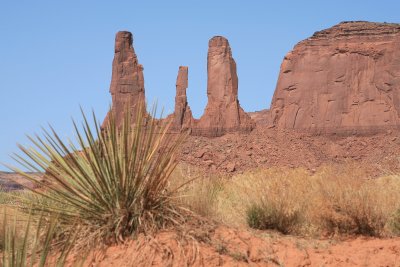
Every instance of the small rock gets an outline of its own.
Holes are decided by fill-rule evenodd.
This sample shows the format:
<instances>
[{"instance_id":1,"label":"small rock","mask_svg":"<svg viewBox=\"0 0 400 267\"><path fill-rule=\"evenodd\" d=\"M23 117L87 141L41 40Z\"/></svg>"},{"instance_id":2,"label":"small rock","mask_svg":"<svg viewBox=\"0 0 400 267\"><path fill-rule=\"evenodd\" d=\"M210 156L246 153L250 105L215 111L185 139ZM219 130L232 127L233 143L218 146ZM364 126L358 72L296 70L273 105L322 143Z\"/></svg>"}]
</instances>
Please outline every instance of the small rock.
<instances>
[{"instance_id":1,"label":"small rock","mask_svg":"<svg viewBox=\"0 0 400 267\"><path fill-rule=\"evenodd\" d=\"M363 141L361 143L362 146L367 146L367 143Z\"/></svg>"},{"instance_id":2,"label":"small rock","mask_svg":"<svg viewBox=\"0 0 400 267\"><path fill-rule=\"evenodd\" d=\"M204 161L204 163L209 167L215 163L211 160Z\"/></svg>"},{"instance_id":3,"label":"small rock","mask_svg":"<svg viewBox=\"0 0 400 267\"><path fill-rule=\"evenodd\" d=\"M202 158L207 151L204 149L197 151L194 155L195 158Z\"/></svg>"},{"instance_id":4,"label":"small rock","mask_svg":"<svg viewBox=\"0 0 400 267\"><path fill-rule=\"evenodd\" d=\"M235 163L228 163L226 167L226 170L229 172L234 172L236 169Z\"/></svg>"}]
</instances>

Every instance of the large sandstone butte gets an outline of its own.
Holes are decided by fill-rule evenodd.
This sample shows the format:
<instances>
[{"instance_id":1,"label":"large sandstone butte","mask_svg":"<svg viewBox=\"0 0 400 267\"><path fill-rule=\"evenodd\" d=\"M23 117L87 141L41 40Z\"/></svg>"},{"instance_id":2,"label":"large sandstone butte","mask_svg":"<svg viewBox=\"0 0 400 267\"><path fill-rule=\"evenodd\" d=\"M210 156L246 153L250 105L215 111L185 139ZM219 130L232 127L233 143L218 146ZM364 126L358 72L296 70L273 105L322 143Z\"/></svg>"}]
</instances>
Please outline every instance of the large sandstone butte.
<instances>
[{"instance_id":1,"label":"large sandstone butte","mask_svg":"<svg viewBox=\"0 0 400 267\"><path fill-rule=\"evenodd\" d=\"M256 126L250 117L240 106L238 99L238 79L235 60L233 59L231 49L227 39L220 36L216 36L209 40L207 71L208 76L207 89L208 102L205 111L203 115L192 129L193 135L214 136L220 136L229 132L249 132Z\"/></svg>"},{"instance_id":2,"label":"large sandstone butte","mask_svg":"<svg viewBox=\"0 0 400 267\"><path fill-rule=\"evenodd\" d=\"M172 130L185 130L190 129L193 124L193 120L192 113L187 101L186 89L188 88L188 67L184 66L180 66L179 69L177 78L176 83L176 88L175 107L173 117Z\"/></svg>"},{"instance_id":3,"label":"large sandstone butte","mask_svg":"<svg viewBox=\"0 0 400 267\"><path fill-rule=\"evenodd\" d=\"M112 78L110 88L110 92L112 96L112 112L114 113L117 124L122 123L125 110L128 106L133 117L138 110L138 103L145 104L145 93L143 71L143 66L139 63L133 47L133 38L131 33L126 31L121 31L116 34L115 43L115 52L112 67ZM108 120L108 114L104 123Z\"/></svg>"},{"instance_id":4,"label":"large sandstone butte","mask_svg":"<svg viewBox=\"0 0 400 267\"><path fill-rule=\"evenodd\" d=\"M271 106L269 124L278 128L302 130L310 132L315 131L320 133L339 132L370 132L400 126L400 24L358 22L344 22L326 30L317 32L311 37L297 44L292 51L286 55L281 66L278 82Z\"/></svg>"}]
</instances>

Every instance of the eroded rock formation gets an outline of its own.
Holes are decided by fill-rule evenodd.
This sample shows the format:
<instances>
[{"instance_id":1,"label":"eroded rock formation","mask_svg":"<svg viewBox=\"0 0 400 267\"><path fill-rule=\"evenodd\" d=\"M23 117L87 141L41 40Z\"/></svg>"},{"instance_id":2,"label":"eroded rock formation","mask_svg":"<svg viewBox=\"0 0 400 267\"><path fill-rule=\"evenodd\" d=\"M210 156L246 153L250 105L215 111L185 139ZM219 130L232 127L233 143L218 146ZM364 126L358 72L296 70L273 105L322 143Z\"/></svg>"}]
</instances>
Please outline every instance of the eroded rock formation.
<instances>
[{"instance_id":1,"label":"eroded rock formation","mask_svg":"<svg viewBox=\"0 0 400 267\"><path fill-rule=\"evenodd\" d=\"M282 63L278 82L272 102L269 123L273 126L280 128L322 132L373 131L380 130L400 125L400 24L375 23L363 22L344 22L333 27L316 33L311 37L297 44L292 51L287 54Z\"/></svg>"},{"instance_id":2,"label":"eroded rock formation","mask_svg":"<svg viewBox=\"0 0 400 267\"><path fill-rule=\"evenodd\" d=\"M187 130L193 126L193 118L192 113L188 104L187 99L186 91L188 87L188 67L184 66L180 66L179 69L176 82L176 88L175 107L173 117L172 130Z\"/></svg>"},{"instance_id":3,"label":"eroded rock formation","mask_svg":"<svg viewBox=\"0 0 400 267\"><path fill-rule=\"evenodd\" d=\"M116 34L115 43L115 52L112 67L112 78L110 88L110 92L112 96L112 111L115 115L116 121L118 125L122 122L124 114L126 108L129 107L132 116L134 117L138 109L138 103L145 103L145 93L143 71L143 66L139 63L133 47L133 38L131 33L126 31L121 31ZM107 120L109 115L107 115L104 124Z\"/></svg>"},{"instance_id":4,"label":"eroded rock formation","mask_svg":"<svg viewBox=\"0 0 400 267\"><path fill-rule=\"evenodd\" d=\"M236 64L232 56L231 50L228 41L224 37L216 36L209 41L208 62L208 84L207 88L208 102L204 115L198 120L193 119L191 111L187 101L186 90L188 87L188 67L182 66L179 69L176 85L175 110L168 118L173 120L171 130L176 131L190 130L192 134L212 137L219 136L229 132L247 132L252 130L256 126L248 114L246 114L240 106L238 99L238 79L236 71ZM112 79L110 89L112 97L112 111L115 115L117 126L122 122L125 110L128 106L133 117L138 110L138 103L145 103L145 94L143 72L143 67L139 63L133 47L133 38L130 32L122 31L117 33L115 41L115 52L112 70ZM103 125L108 121L109 115L108 113Z\"/></svg>"},{"instance_id":5,"label":"eroded rock formation","mask_svg":"<svg viewBox=\"0 0 400 267\"><path fill-rule=\"evenodd\" d=\"M192 131L195 134L207 136L219 136L229 132L247 132L252 130L255 125L251 119L243 110L240 106L238 99L238 78L236 70L236 63L232 56L231 48L227 39L220 36L216 36L209 40L207 70L208 75L207 90L208 102L204 114L196 124Z\"/></svg>"}]
</instances>

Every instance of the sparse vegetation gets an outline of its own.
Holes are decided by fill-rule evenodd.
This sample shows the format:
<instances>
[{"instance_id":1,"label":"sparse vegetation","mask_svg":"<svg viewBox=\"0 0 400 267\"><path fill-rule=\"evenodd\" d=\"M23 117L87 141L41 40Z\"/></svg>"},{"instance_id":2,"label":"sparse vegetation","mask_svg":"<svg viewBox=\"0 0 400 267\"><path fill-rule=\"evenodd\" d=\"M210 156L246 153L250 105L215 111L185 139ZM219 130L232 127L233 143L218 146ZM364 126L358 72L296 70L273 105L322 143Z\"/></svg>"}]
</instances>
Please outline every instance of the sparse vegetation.
<instances>
[{"instance_id":1,"label":"sparse vegetation","mask_svg":"<svg viewBox=\"0 0 400 267\"><path fill-rule=\"evenodd\" d=\"M48 264L55 266L64 266L67 258L73 246L74 238L76 234L71 238L64 241L61 246L56 247L53 241L57 231L58 221L56 216L46 216L42 213L39 217L35 218L32 214L26 215L18 213L14 210L7 210L5 207L3 210L1 244L0 261L0 265L5 267L48 266ZM51 258L50 251L54 251L54 247L58 248L59 256Z\"/></svg>"},{"instance_id":2,"label":"sparse vegetation","mask_svg":"<svg viewBox=\"0 0 400 267\"><path fill-rule=\"evenodd\" d=\"M35 148L20 147L27 157L17 156L17 160L26 168L35 172L45 169L45 180L21 171L19 172L36 185L20 192L4 192L0 194L0 205L11 207L12 215L5 215L2 222L0 258L2 266L24 266L31 263L35 266L43 266L49 262L56 266L63 266L74 246L83 244L92 250L93 241L98 240L103 244L123 241L140 233L146 234L170 225L177 226L185 222L190 211L230 226L246 227L263 230L275 230L285 234L316 236L340 234L358 234L372 236L400 235L400 177L395 175L377 178L368 178L362 170L354 165L322 167L312 174L306 169L277 169L259 170L230 177L212 177L182 164L176 169L175 153L185 135L178 135L173 138L167 135L168 125L144 114L139 114L134 124L128 111L123 124L117 126L111 114L104 130L100 128L94 116L94 131L84 114L83 132L75 123L77 142L64 143L54 130L45 133L44 139L38 136L31 138ZM246 254L231 252L221 243L214 246L217 253L230 257L236 261L248 262ZM197 241L193 233L188 240Z\"/></svg>"},{"instance_id":3,"label":"sparse vegetation","mask_svg":"<svg viewBox=\"0 0 400 267\"><path fill-rule=\"evenodd\" d=\"M261 170L236 176L230 179L218 179L218 193L211 198L206 194L197 194L195 200L191 198L186 199L186 204L189 208L201 203L200 197L211 206L206 208L213 211L211 217L216 220L232 226L247 226L257 229L272 229L283 233L318 236L322 234L358 234L372 236L382 236L396 234L400 225L396 211L400 205L400 177L393 175L384 177L367 179L361 168L351 164L337 168L333 167L322 167L313 175L303 169L277 169ZM199 187L206 188L210 186L212 182L205 185L203 181L193 180L191 187L195 188Z\"/></svg>"},{"instance_id":4,"label":"sparse vegetation","mask_svg":"<svg viewBox=\"0 0 400 267\"><path fill-rule=\"evenodd\" d=\"M321 201L319 217L324 230L331 233L359 234L373 236L381 236L394 231L390 227L390 220L397 207L400 205L400 197L399 193L400 187L400 178L397 176L382 177L374 179L368 179L357 177L352 177L348 174L347 176L331 176L319 181L320 194Z\"/></svg>"},{"instance_id":5,"label":"sparse vegetation","mask_svg":"<svg viewBox=\"0 0 400 267\"><path fill-rule=\"evenodd\" d=\"M236 226L248 226L258 229L274 229L284 233L298 233L303 224L305 215L305 207L309 197L310 197L307 190L302 183L305 173L299 170L289 178L290 173L286 173L276 170L270 170L268 171L260 171L256 173L248 173L236 176L230 180L225 182L223 189L217 201L219 206L216 218L226 224ZM301 194L303 201L297 198Z\"/></svg>"},{"instance_id":6,"label":"sparse vegetation","mask_svg":"<svg viewBox=\"0 0 400 267\"><path fill-rule=\"evenodd\" d=\"M177 202L181 205L186 207L199 215L209 218L215 217L217 210L217 205L218 197L223 188L224 180L223 178L210 176L192 169L188 166L179 165L178 167L172 176L172 188L180 187Z\"/></svg>"},{"instance_id":7,"label":"sparse vegetation","mask_svg":"<svg viewBox=\"0 0 400 267\"><path fill-rule=\"evenodd\" d=\"M67 230L77 224L81 227L85 242L99 240L106 242L117 242L140 232L150 231L185 220L180 210L171 200L175 192L168 189L169 177L176 165L175 152L185 135L167 136L168 123L161 123L152 116L147 116L144 109L139 107L134 122L128 110L122 125L117 125L112 113L109 114L107 123L102 130L93 114L94 128L91 128L89 122L83 113L83 131L74 123L77 138L76 142L64 142L54 130L44 132L44 138L37 136L30 138L34 148L19 146L24 155L14 157L25 168L32 172L45 171L44 179L39 179L29 173L13 168L36 185L29 190L33 193L28 197L21 196L18 206L23 208L30 207L35 215L41 212L48 214L57 214L60 224ZM156 115L154 109L152 115Z\"/></svg>"},{"instance_id":8,"label":"sparse vegetation","mask_svg":"<svg viewBox=\"0 0 400 267\"><path fill-rule=\"evenodd\" d=\"M391 229L395 234L400 236L400 207L393 215L391 219L390 220L389 226Z\"/></svg>"}]
</instances>

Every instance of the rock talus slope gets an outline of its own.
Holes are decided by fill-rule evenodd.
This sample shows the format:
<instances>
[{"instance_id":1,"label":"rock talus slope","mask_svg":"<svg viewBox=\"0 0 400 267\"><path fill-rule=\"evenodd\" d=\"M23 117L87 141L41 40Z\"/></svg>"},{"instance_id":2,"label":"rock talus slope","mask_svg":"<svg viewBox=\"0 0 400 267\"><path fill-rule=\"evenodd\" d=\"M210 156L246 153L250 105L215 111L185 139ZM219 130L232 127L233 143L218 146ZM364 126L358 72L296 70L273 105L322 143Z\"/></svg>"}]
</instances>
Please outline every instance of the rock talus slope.
<instances>
[{"instance_id":1,"label":"rock talus slope","mask_svg":"<svg viewBox=\"0 0 400 267\"><path fill-rule=\"evenodd\" d=\"M292 129L324 133L335 132L372 132L400 126L400 24L396 24L361 22L343 22L331 28L316 33L311 37L299 43L285 57L282 64L276 89L272 102L268 125L283 129Z\"/></svg>"}]
</instances>

